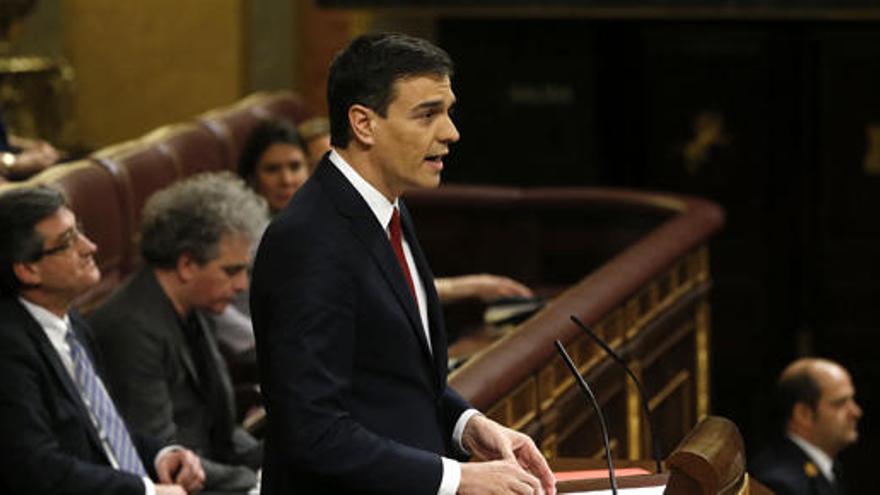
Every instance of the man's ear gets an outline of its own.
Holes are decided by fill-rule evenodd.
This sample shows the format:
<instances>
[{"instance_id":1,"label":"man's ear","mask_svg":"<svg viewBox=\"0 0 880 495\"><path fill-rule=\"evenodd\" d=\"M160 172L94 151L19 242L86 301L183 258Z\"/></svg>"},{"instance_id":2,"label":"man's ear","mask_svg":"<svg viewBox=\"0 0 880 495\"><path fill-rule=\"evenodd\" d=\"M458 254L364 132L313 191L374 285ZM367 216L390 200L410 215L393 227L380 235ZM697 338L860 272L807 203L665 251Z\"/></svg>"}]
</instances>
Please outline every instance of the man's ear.
<instances>
[{"instance_id":1,"label":"man's ear","mask_svg":"<svg viewBox=\"0 0 880 495\"><path fill-rule=\"evenodd\" d=\"M12 264L13 272L20 282L20 283L26 286L38 286L41 282L41 277L39 268L34 263L20 262Z\"/></svg>"},{"instance_id":2,"label":"man's ear","mask_svg":"<svg viewBox=\"0 0 880 495\"><path fill-rule=\"evenodd\" d=\"M353 136L356 140L366 145L374 145L374 121L377 116L375 112L368 107L358 104L354 104L349 109L348 113L349 125L352 130Z\"/></svg>"},{"instance_id":3,"label":"man's ear","mask_svg":"<svg viewBox=\"0 0 880 495\"><path fill-rule=\"evenodd\" d=\"M194 278L196 274L196 270L201 266L192 255L188 253L183 253L179 255L175 268L178 278L183 282L188 282Z\"/></svg>"},{"instance_id":4,"label":"man's ear","mask_svg":"<svg viewBox=\"0 0 880 495\"><path fill-rule=\"evenodd\" d=\"M796 402L792 410L792 420L802 426L809 426L814 422L815 416L815 411L807 403L801 402Z\"/></svg>"}]
</instances>

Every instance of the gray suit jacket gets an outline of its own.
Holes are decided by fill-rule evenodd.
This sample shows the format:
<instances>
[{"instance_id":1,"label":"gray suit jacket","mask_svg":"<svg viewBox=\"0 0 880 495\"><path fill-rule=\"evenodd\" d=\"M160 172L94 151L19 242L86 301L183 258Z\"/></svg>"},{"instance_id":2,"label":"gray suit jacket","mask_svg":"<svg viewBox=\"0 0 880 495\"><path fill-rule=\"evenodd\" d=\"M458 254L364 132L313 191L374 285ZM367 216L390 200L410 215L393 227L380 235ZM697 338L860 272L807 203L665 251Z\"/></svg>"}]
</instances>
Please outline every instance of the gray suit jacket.
<instances>
[{"instance_id":1,"label":"gray suit jacket","mask_svg":"<svg viewBox=\"0 0 880 495\"><path fill-rule=\"evenodd\" d=\"M206 473L206 490L245 490L256 482L254 470L261 464L262 448L260 443L236 425L231 381L206 318L196 312L198 330L206 343L210 377L200 375L184 332L184 326L150 268L144 267L89 318L99 346L105 354L108 376L121 412L133 429L192 449L202 457Z\"/></svg>"}]
</instances>

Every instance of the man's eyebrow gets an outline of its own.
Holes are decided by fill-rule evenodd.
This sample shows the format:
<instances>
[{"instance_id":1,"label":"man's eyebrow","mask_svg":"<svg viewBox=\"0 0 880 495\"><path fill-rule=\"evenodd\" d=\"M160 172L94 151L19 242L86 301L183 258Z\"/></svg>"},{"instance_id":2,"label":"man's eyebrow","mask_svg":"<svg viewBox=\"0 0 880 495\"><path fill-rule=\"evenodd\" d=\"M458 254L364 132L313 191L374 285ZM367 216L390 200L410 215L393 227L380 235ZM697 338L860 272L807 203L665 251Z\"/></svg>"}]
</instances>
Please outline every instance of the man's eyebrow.
<instances>
[{"instance_id":1,"label":"man's eyebrow","mask_svg":"<svg viewBox=\"0 0 880 495\"><path fill-rule=\"evenodd\" d=\"M72 226L62 232L55 237L54 240L57 241L65 240L69 238L73 235L73 231L77 228Z\"/></svg>"},{"instance_id":2,"label":"man's eyebrow","mask_svg":"<svg viewBox=\"0 0 880 495\"><path fill-rule=\"evenodd\" d=\"M834 404L839 403L845 402L851 398L853 398L853 395L847 395L836 396L832 396L828 398L829 402Z\"/></svg>"},{"instance_id":3,"label":"man's eyebrow","mask_svg":"<svg viewBox=\"0 0 880 495\"><path fill-rule=\"evenodd\" d=\"M418 104L412 108L412 112L417 112L426 109L430 109L443 108L445 104L444 100L440 99L434 99L425 101ZM454 106L457 100L453 99L448 105L450 108Z\"/></svg>"},{"instance_id":4,"label":"man's eyebrow","mask_svg":"<svg viewBox=\"0 0 880 495\"><path fill-rule=\"evenodd\" d=\"M428 109L441 108L443 104L442 100L430 100L419 103L411 109L414 113L424 109Z\"/></svg>"}]
</instances>

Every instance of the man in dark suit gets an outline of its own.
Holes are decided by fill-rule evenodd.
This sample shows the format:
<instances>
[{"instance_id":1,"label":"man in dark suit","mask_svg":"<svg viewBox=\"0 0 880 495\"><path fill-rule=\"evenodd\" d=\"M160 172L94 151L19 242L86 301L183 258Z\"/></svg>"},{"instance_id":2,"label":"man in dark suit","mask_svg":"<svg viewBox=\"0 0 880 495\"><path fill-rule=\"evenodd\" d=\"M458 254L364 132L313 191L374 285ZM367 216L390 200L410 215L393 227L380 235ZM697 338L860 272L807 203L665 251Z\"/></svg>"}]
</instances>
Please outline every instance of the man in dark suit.
<instances>
[{"instance_id":1,"label":"man in dark suit","mask_svg":"<svg viewBox=\"0 0 880 495\"><path fill-rule=\"evenodd\" d=\"M146 265L93 314L90 321L95 329L97 342L106 355L112 384L117 391L121 411L135 430L180 443L196 451L202 457L206 474L205 489L211 491L246 492L257 484L256 471L262 462L262 445L236 423L235 405L229 373L203 310L219 314L246 285L252 245L266 221L266 203L257 196L239 179L229 174L205 174L179 182L157 193L149 199L143 210L141 252Z\"/></svg>"},{"instance_id":2,"label":"man in dark suit","mask_svg":"<svg viewBox=\"0 0 880 495\"><path fill-rule=\"evenodd\" d=\"M846 491L842 471L836 458L838 453L858 440L857 425L862 412L854 398L855 392L848 372L837 363L825 359L805 358L791 363L782 373L777 384L777 396L784 426L784 436L773 441L755 456L750 463L749 470L752 475L780 495L845 495Z\"/></svg>"},{"instance_id":3,"label":"man in dark suit","mask_svg":"<svg viewBox=\"0 0 880 495\"><path fill-rule=\"evenodd\" d=\"M93 258L97 247L83 234L60 192L46 187L17 189L0 196L0 305L0 439L0 493L53 494L180 494L198 491L205 477L198 459L192 452L178 447L160 450L161 442L129 433L102 381L88 326L71 309L72 301L99 281L100 273Z\"/></svg>"},{"instance_id":4,"label":"man in dark suit","mask_svg":"<svg viewBox=\"0 0 880 495\"><path fill-rule=\"evenodd\" d=\"M399 494L494 493L555 493L554 477L530 437L503 427L476 412L446 384L446 345L442 317L430 269L417 240L411 220L399 197L406 189L438 186L444 158L459 135L449 115L455 99L450 84L452 64L445 52L425 41L402 35L379 34L359 37L337 56L330 69L328 88L333 150L266 231L255 262L251 298L262 388L267 407L268 425L262 493L384 493ZM469 453L486 462L457 462Z\"/></svg>"}]
</instances>

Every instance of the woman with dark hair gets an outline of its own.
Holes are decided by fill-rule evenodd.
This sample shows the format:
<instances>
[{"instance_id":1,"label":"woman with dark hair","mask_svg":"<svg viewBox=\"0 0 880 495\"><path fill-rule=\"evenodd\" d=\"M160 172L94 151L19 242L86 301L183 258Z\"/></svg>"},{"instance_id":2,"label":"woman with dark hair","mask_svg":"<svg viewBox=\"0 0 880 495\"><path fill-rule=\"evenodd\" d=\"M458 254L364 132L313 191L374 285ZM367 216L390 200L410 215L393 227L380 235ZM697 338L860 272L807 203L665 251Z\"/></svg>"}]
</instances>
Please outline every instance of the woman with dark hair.
<instances>
[{"instance_id":1,"label":"woman with dark hair","mask_svg":"<svg viewBox=\"0 0 880 495\"><path fill-rule=\"evenodd\" d=\"M310 175L305 144L294 126L287 121L279 120L262 122L253 129L244 146L239 162L238 173L255 191L266 199L273 214L281 210L289 201Z\"/></svg>"}]
</instances>

